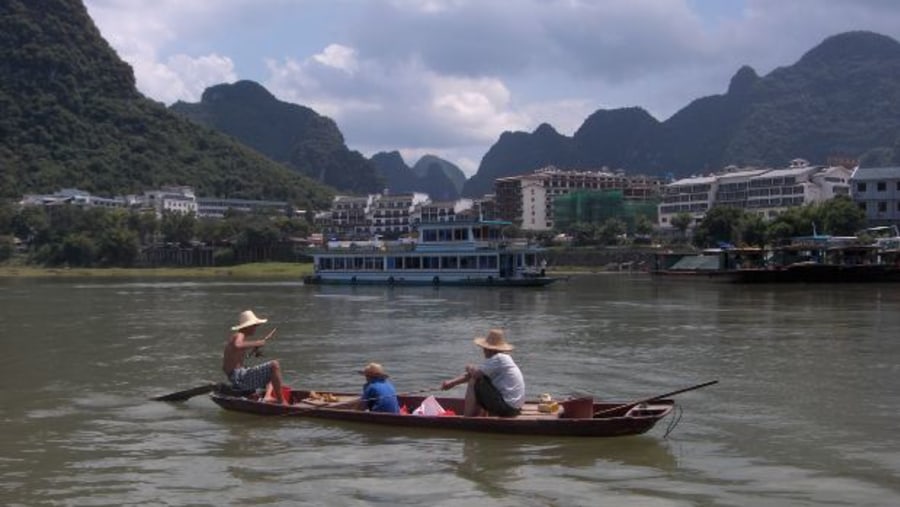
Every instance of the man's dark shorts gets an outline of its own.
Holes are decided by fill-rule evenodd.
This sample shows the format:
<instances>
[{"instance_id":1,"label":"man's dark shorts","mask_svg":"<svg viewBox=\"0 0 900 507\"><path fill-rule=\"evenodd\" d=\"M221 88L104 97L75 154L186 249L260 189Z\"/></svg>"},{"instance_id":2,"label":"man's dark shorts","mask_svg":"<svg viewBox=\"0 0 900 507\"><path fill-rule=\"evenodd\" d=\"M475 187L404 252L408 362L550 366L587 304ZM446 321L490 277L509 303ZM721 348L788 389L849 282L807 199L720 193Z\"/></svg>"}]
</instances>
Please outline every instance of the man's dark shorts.
<instances>
[{"instance_id":1,"label":"man's dark shorts","mask_svg":"<svg viewBox=\"0 0 900 507\"><path fill-rule=\"evenodd\" d=\"M474 388L476 400L479 406L488 412L492 415L503 417L514 417L520 414L520 410L509 406L502 397L502 396L487 376L481 376L476 382Z\"/></svg>"}]
</instances>

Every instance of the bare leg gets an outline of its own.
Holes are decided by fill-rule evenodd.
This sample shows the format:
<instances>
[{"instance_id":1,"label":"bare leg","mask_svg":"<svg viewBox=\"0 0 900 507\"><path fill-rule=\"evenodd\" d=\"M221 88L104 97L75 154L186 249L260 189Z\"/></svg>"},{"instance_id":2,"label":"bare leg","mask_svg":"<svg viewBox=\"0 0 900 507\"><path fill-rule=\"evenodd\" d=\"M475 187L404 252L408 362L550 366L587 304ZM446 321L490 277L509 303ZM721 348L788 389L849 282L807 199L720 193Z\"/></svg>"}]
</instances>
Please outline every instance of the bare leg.
<instances>
[{"instance_id":1,"label":"bare leg","mask_svg":"<svg viewBox=\"0 0 900 507\"><path fill-rule=\"evenodd\" d=\"M280 364L277 360L273 360L273 372L271 380L271 385L274 392L276 402L281 404L286 402L283 398L282 389L283 384L281 371Z\"/></svg>"},{"instance_id":2,"label":"bare leg","mask_svg":"<svg viewBox=\"0 0 900 507\"><path fill-rule=\"evenodd\" d=\"M270 381L267 385L266 391L264 396L263 401L266 402L270 403L276 401L272 383Z\"/></svg>"},{"instance_id":3,"label":"bare leg","mask_svg":"<svg viewBox=\"0 0 900 507\"><path fill-rule=\"evenodd\" d=\"M474 417L483 416L483 409L478 405L475 394L475 385L476 379L473 378L468 381L465 400L464 417Z\"/></svg>"}]
</instances>

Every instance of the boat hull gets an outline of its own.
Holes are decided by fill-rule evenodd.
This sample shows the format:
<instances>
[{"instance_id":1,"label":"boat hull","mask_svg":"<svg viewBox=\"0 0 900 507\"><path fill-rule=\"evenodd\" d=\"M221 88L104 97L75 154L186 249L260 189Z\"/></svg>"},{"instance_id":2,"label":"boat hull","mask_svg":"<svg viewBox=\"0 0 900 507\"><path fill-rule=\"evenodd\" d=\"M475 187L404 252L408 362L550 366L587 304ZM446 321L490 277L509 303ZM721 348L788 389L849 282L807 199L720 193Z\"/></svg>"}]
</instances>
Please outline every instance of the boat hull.
<instances>
[{"instance_id":1,"label":"boat hull","mask_svg":"<svg viewBox=\"0 0 900 507\"><path fill-rule=\"evenodd\" d=\"M546 276L546 259L542 258L543 249L526 241L504 239L503 229L512 225L509 221L474 220L457 220L423 223L418 224L417 239L413 242L386 242L379 239L371 241L328 244L327 248L312 249L309 253L313 261L313 274L304 278L306 284L361 285L396 285L541 287L553 283L557 279Z\"/></svg>"},{"instance_id":2,"label":"boat hull","mask_svg":"<svg viewBox=\"0 0 900 507\"><path fill-rule=\"evenodd\" d=\"M591 403L590 417L597 412L603 413L595 417L567 418L559 413L547 414L538 411L536 402L527 402L520 416L513 418L487 417L465 417L454 415L428 416L379 413L307 403L304 399L309 396L309 391L294 390L291 395L292 405L281 405L228 394L218 391L210 395L215 403L227 410L267 416L295 416L376 425L505 434L586 437L611 437L643 434L652 429L659 420L669 415L675 404L670 400L655 400L652 405L637 409L629 406L616 410L623 404L609 403ZM436 398L444 408L462 413L463 400L456 398ZM416 407L423 401L424 397L399 395L400 405ZM343 399L349 395L340 395Z\"/></svg>"},{"instance_id":3,"label":"boat hull","mask_svg":"<svg viewBox=\"0 0 900 507\"><path fill-rule=\"evenodd\" d=\"M660 270L649 272L655 279L666 280L700 280L719 283L728 283L734 281L734 271L728 271L724 270L720 271L698 270Z\"/></svg>"},{"instance_id":4,"label":"boat hull","mask_svg":"<svg viewBox=\"0 0 900 507\"><path fill-rule=\"evenodd\" d=\"M465 276L467 277L435 276L412 277L406 276L348 276L310 275L303 278L304 284L315 285L358 285L401 286L440 286L503 287L539 287L546 286L555 282L558 278L543 276L512 278Z\"/></svg>"},{"instance_id":5,"label":"boat hull","mask_svg":"<svg viewBox=\"0 0 900 507\"><path fill-rule=\"evenodd\" d=\"M809 263L791 265L779 268L735 270L731 274L731 282L749 284L756 283L867 283L900 282L900 269L893 266L880 264L866 265L838 265Z\"/></svg>"}]
</instances>

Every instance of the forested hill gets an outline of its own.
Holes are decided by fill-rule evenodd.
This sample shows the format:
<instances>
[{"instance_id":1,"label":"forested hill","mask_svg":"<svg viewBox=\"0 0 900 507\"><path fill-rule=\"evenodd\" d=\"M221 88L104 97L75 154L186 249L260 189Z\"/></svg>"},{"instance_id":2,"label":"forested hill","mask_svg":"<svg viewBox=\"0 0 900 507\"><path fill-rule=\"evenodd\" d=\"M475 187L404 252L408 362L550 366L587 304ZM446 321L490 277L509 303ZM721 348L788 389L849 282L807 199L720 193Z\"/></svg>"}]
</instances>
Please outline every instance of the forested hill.
<instances>
[{"instance_id":1,"label":"forested hill","mask_svg":"<svg viewBox=\"0 0 900 507\"><path fill-rule=\"evenodd\" d=\"M239 81L233 84L221 84L205 89L200 103L177 102L170 108L196 122L230 135L263 154L323 183L343 191L356 194L377 193L383 190L384 182L378 175L374 165L361 154L346 147L343 136L333 121L306 107L281 101L259 84L251 81Z\"/></svg>"},{"instance_id":2,"label":"forested hill","mask_svg":"<svg viewBox=\"0 0 900 507\"><path fill-rule=\"evenodd\" d=\"M287 200L303 207L326 208L333 191L268 159L228 137L191 122L141 95L136 89L132 68L122 61L102 37L80 0L5 0L0 3L0 181L0 197L18 197L27 192L48 192L64 187L76 187L103 195L130 193L171 184L194 186L199 195Z\"/></svg>"},{"instance_id":3,"label":"forested hill","mask_svg":"<svg viewBox=\"0 0 900 507\"><path fill-rule=\"evenodd\" d=\"M900 136L900 44L892 38L869 32L849 32L829 37L792 65L775 69L763 78L746 65L735 74L725 94L697 99L661 123L639 107L597 111L570 137L559 134L547 124L531 132L504 133L483 158L477 174L466 183L463 194L474 197L491 191L494 179L527 172L552 163L561 167L595 168L605 166L624 169L636 173L682 176L719 169L729 164L785 166L791 159L799 157L821 164L831 155L867 158L863 154L892 155L900 150L880 149L894 146Z\"/></svg>"}]
</instances>

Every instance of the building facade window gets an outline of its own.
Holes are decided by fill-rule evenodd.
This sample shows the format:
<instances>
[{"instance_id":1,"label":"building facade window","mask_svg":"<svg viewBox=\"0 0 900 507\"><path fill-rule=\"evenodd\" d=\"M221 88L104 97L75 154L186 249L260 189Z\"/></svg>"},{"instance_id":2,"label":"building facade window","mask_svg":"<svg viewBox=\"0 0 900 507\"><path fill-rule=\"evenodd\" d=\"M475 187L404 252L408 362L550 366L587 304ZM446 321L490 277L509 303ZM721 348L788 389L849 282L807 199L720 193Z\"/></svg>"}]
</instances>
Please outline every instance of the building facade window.
<instances>
[{"instance_id":1,"label":"building facade window","mask_svg":"<svg viewBox=\"0 0 900 507\"><path fill-rule=\"evenodd\" d=\"M860 192L866 192L866 183L862 182L858 182L860 183L857 183L857 191Z\"/></svg>"},{"instance_id":2,"label":"building facade window","mask_svg":"<svg viewBox=\"0 0 900 507\"><path fill-rule=\"evenodd\" d=\"M887 184L885 183L887 182L877 182L877 190L878 192L882 192L886 191Z\"/></svg>"}]
</instances>

